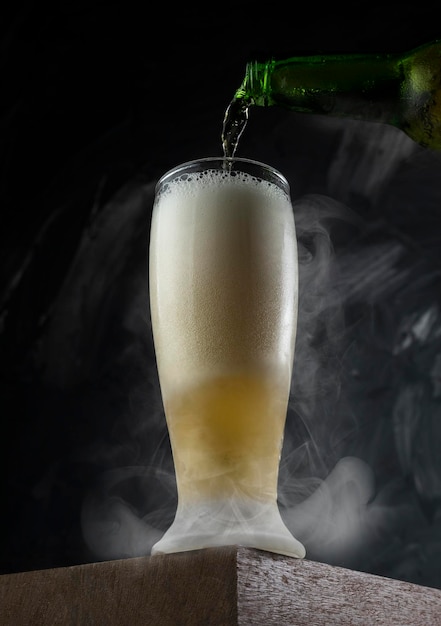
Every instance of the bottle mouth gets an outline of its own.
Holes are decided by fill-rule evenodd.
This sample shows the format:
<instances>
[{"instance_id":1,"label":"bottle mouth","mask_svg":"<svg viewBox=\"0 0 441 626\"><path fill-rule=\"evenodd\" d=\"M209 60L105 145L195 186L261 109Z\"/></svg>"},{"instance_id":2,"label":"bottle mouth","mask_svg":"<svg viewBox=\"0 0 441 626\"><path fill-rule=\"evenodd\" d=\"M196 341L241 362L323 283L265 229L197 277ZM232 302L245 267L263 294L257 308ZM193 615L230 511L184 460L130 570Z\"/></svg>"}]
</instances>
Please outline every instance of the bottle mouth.
<instances>
[{"instance_id":1,"label":"bottle mouth","mask_svg":"<svg viewBox=\"0 0 441 626\"><path fill-rule=\"evenodd\" d=\"M275 63L274 59L265 62L253 61L247 63L245 77L241 86L236 92L235 97L239 99L247 99L249 105L267 106L269 104L271 91L270 84L270 76Z\"/></svg>"},{"instance_id":2,"label":"bottle mouth","mask_svg":"<svg viewBox=\"0 0 441 626\"><path fill-rule=\"evenodd\" d=\"M205 157L185 162L178 165L169 170L161 176L156 185L156 191L167 183L181 176L186 176L203 172L209 170L218 170L233 176L237 173L241 172L265 181L273 183L280 188L289 196L290 187L287 179L281 172L272 166L257 160L241 157Z\"/></svg>"}]
</instances>

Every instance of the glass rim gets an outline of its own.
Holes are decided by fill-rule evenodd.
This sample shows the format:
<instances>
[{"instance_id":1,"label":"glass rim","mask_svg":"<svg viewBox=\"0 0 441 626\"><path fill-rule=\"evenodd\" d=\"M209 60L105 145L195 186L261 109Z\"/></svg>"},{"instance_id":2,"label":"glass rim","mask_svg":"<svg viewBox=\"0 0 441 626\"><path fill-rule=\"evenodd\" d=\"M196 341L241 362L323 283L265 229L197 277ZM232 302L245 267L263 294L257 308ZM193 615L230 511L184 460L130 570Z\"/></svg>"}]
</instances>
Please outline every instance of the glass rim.
<instances>
[{"instance_id":1,"label":"glass rim","mask_svg":"<svg viewBox=\"0 0 441 626\"><path fill-rule=\"evenodd\" d=\"M258 160L242 157L233 157L211 156L192 159L179 164L166 171L158 180L155 187L156 192L165 184L170 180L178 176L180 172L187 170L193 166L196 171L203 171L196 169L198 165L204 166L214 162L230 164L229 171L234 170L240 171L265 179L264 177L258 175L257 170L268 172L271 174L271 182L280 186L288 195L290 192L290 186L287 179L278 169L273 166ZM242 167L234 168L235 163ZM204 167L202 169L209 169Z\"/></svg>"}]
</instances>

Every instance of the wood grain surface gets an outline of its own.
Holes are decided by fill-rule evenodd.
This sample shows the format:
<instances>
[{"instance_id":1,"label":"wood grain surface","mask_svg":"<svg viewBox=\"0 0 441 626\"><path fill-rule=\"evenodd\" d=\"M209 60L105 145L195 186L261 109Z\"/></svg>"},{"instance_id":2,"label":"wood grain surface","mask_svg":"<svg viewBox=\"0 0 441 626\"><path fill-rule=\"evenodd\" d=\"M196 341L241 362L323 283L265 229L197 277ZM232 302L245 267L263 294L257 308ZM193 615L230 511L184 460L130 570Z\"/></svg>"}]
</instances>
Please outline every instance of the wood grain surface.
<instances>
[{"instance_id":1,"label":"wood grain surface","mask_svg":"<svg viewBox=\"0 0 441 626\"><path fill-rule=\"evenodd\" d=\"M441 626L441 590L425 587L307 560L299 560L252 549L233 546L224 548L213 548L185 553L110 561L62 568L31 571L0 576L0 626L114 626L191 626L228 626L232 625L273 626L350 626Z\"/></svg>"}]
</instances>

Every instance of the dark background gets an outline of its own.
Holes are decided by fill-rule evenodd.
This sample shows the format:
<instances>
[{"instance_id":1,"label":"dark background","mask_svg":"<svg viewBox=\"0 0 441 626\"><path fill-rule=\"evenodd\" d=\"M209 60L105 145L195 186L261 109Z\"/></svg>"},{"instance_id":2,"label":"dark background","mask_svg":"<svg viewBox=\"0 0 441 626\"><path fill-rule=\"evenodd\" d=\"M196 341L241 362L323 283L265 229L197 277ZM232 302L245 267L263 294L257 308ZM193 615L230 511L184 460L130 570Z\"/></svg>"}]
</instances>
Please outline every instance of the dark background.
<instances>
[{"instance_id":1,"label":"dark background","mask_svg":"<svg viewBox=\"0 0 441 626\"><path fill-rule=\"evenodd\" d=\"M0 398L2 475L0 573L7 573L147 554L172 520L176 499L172 463L156 372L148 305L148 240L154 185L160 174L178 163L196 157L221 154L220 136L224 112L254 53L285 56L303 53L404 51L441 35L430 6L357 4L346 7L303 5L300 13L270 4L158 6L64 1L45 13L37 3L23 2L1 14L0 190L2 215L0 233ZM291 185L299 239L300 309L295 371L280 473L280 505L289 526L305 544L310 558L441 589L441 356L440 250L441 236L441 155L421 148L399 130L377 124L305 116L275 109L253 110L237 154L271 163L286 175Z\"/></svg>"}]
</instances>

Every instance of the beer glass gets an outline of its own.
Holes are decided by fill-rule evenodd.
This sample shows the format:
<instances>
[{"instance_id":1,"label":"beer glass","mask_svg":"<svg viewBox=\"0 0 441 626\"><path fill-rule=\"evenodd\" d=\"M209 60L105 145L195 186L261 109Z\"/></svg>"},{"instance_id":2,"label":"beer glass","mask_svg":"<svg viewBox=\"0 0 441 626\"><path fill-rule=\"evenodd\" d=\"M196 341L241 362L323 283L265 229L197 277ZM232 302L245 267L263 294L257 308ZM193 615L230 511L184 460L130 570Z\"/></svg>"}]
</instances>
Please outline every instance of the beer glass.
<instances>
[{"instance_id":1,"label":"beer glass","mask_svg":"<svg viewBox=\"0 0 441 626\"><path fill-rule=\"evenodd\" d=\"M174 522L152 549L152 554L186 551L208 547L237 544L302 558L306 549L292 535L283 522L277 504L278 473L291 380L297 319L298 279L297 249L293 211L286 179L270 166L249 159L212 157L181 164L164 175L157 184L152 218L149 257L151 318L159 378L177 483L178 503Z\"/></svg>"}]
</instances>

